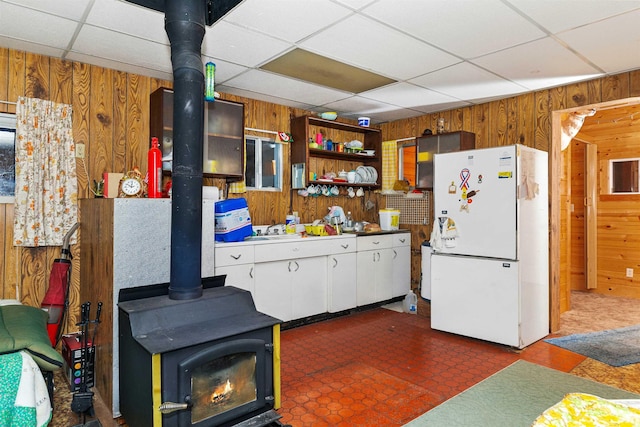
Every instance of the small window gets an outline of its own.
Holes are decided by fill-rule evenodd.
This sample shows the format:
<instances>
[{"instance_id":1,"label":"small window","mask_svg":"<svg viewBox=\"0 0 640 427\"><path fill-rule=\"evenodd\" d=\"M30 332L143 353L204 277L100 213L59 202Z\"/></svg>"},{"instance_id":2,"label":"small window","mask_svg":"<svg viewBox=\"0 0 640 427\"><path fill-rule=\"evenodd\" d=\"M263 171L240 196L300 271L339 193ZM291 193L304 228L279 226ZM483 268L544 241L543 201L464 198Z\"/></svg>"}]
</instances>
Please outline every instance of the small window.
<instances>
[{"instance_id":1,"label":"small window","mask_svg":"<svg viewBox=\"0 0 640 427\"><path fill-rule=\"evenodd\" d=\"M415 187L416 183L416 146L415 142L410 142L398 146L398 180L407 180L410 186Z\"/></svg>"},{"instance_id":2,"label":"small window","mask_svg":"<svg viewBox=\"0 0 640 427\"><path fill-rule=\"evenodd\" d=\"M616 159L610 161L610 183L611 193L636 194L640 192L639 169L639 165L640 159L636 158L632 159Z\"/></svg>"},{"instance_id":3,"label":"small window","mask_svg":"<svg viewBox=\"0 0 640 427\"><path fill-rule=\"evenodd\" d=\"M255 190L282 191L282 157L282 144L276 143L272 140L255 137L246 137L246 159L245 182L247 188Z\"/></svg>"},{"instance_id":4,"label":"small window","mask_svg":"<svg viewBox=\"0 0 640 427\"><path fill-rule=\"evenodd\" d=\"M15 146L16 124L16 119L14 114L0 113L0 203L13 203L15 192Z\"/></svg>"}]
</instances>

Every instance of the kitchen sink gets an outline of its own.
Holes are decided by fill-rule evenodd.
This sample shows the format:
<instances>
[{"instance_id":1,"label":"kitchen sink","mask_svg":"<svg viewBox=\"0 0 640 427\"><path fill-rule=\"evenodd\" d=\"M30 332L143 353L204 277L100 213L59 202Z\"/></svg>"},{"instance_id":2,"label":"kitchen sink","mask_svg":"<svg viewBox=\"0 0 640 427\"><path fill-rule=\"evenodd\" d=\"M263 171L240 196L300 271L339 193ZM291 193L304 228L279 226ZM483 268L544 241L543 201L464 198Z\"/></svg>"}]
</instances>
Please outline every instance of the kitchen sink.
<instances>
[{"instance_id":1,"label":"kitchen sink","mask_svg":"<svg viewBox=\"0 0 640 427\"><path fill-rule=\"evenodd\" d=\"M244 240L247 241L255 241L276 240L285 240L300 239L302 236L299 234L271 234L269 235L258 235L246 237Z\"/></svg>"}]
</instances>

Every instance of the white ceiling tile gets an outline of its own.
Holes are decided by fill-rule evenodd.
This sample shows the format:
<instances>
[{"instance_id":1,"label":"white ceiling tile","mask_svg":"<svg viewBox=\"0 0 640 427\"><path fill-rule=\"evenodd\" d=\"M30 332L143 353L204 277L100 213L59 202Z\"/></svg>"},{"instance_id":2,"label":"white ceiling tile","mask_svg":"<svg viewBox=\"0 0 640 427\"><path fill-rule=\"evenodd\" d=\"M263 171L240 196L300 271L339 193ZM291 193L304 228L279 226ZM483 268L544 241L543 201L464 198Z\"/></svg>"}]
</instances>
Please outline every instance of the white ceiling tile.
<instances>
[{"instance_id":1,"label":"white ceiling tile","mask_svg":"<svg viewBox=\"0 0 640 427\"><path fill-rule=\"evenodd\" d=\"M430 113L449 110L453 109L460 108L472 105L470 102L462 101L452 101L454 102L431 103L425 105L412 107L415 110L417 110L423 113Z\"/></svg>"},{"instance_id":2,"label":"white ceiling tile","mask_svg":"<svg viewBox=\"0 0 640 427\"><path fill-rule=\"evenodd\" d=\"M220 85L219 91L226 94L234 95L277 104L307 110L312 110L316 106L312 104L307 104L288 99L282 98L276 96L242 89L232 86Z\"/></svg>"},{"instance_id":3,"label":"white ceiling tile","mask_svg":"<svg viewBox=\"0 0 640 427\"><path fill-rule=\"evenodd\" d=\"M472 64L464 62L418 77L408 82L460 99L467 99L472 100L489 96L504 95L510 95L527 91L527 89L512 82L495 75Z\"/></svg>"},{"instance_id":4,"label":"white ceiling tile","mask_svg":"<svg viewBox=\"0 0 640 427\"><path fill-rule=\"evenodd\" d=\"M282 0L245 0L225 18L225 21L256 30L290 42L296 42L338 20L342 19L353 11L327 0L288 1L285 8Z\"/></svg>"},{"instance_id":5,"label":"white ceiling tile","mask_svg":"<svg viewBox=\"0 0 640 427\"><path fill-rule=\"evenodd\" d=\"M6 0L6 3L9 3L26 7L69 19L80 21L82 18L87 8L94 1L92 0L19 0Z\"/></svg>"},{"instance_id":6,"label":"white ceiling tile","mask_svg":"<svg viewBox=\"0 0 640 427\"><path fill-rule=\"evenodd\" d=\"M226 81L239 75L248 70L248 68L246 67L231 63L216 58L212 58L205 56L202 57L203 66L208 62L212 62L216 65L215 72L215 85L222 84Z\"/></svg>"},{"instance_id":7,"label":"white ceiling tile","mask_svg":"<svg viewBox=\"0 0 640 427\"><path fill-rule=\"evenodd\" d=\"M403 80L456 63L458 59L415 39L369 19L354 15L319 33L299 44L303 48L352 65L395 79Z\"/></svg>"},{"instance_id":8,"label":"white ceiling tile","mask_svg":"<svg viewBox=\"0 0 640 427\"><path fill-rule=\"evenodd\" d=\"M534 20L552 33L556 33L581 26L592 22L597 21L625 12L640 8L640 1L636 0L614 0L580 1L579 3L574 1L542 0L530 1L532 0L506 0L511 4Z\"/></svg>"},{"instance_id":9,"label":"white ceiling tile","mask_svg":"<svg viewBox=\"0 0 640 427\"><path fill-rule=\"evenodd\" d=\"M399 83L372 90L359 94L363 97L394 105L401 107L410 108L421 106L431 103L437 104L441 103L458 101L458 100L436 92L407 83Z\"/></svg>"},{"instance_id":10,"label":"white ceiling tile","mask_svg":"<svg viewBox=\"0 0 640 427\"><path fill-rule=\"evenodd\" d=\"M263 71L257 70L251 70L226 82L226 86L233 86L238 88L271 95L314 105L323 105L330 102L345 98L352 95L344 92L312 84Z\"/></svg>"},{"instance_id":11,"label":"white ceiling tile","mask_svg":"<svg viewBox=\"0 0 640 427\"><path fill-rule=\"evenodd\" d=\"M542 31L530 23L506 5L498 1L440 0L405 0L400 3L396 0L381 0L363 10L364 13L462 58L473 58L545 36Z\"/></svg>"},{"instance_id":12,"label":"white ceiling tile","mask_svg":"<svg viewBox=\"0 0 640 427\"><path fill-rule=\"evenodd\" d=\"M89 14L86 19L87 23L132 35L142 38L167 44L170 44L164 26L164 14L147 8L140 7L132 3L126 2L119 0L99 0L94 3Z\"/></svg>"},{"instance_id":13,"label":"white ceiling tile","mask_svg":"<svg viewBox=\"0 0 640 427\"><path fill-rule=\"evenodd\" d=\"M340 3L352 9L357 10L362 8L376 1L377 0L334 0L338 3Z\"/></svg>"},{"instance_id":14,"label":"white ceiling tile","mask_svg":"<svg viewBox=\"0 0 640 427\"><path fill-rule=\"evenodd\" d=\"M389 105L381 102L359 96L353 96L336 101L322 105L328 109L345 114L350 111L370 112L373 111L385 111L391 108Z\"/></svg>"},{"instance_id":15,"label":"white ceiling tile","mask_svg":"<svg viewBox=\"0 0 640 427\"><path fill-rule=\"evenodd\" d=\"M22 40L9 38L0 35L0 46L16 50L24 51L58 58L62 58L64 54L64 49L56 48L41 44L38 44Z\"/></svg>"},{"instance_id":16,"label":"white ceiling tile","mask_svg":"<svg viewBox=\"0 0 640 427\"><path fill-rule=\"evenodd\" d=\"M98 51L103 58L111 59L116 61L167 72L171 71L170 47L169 46L137 38L117 32L107 30L89 25L84 25L79 33L75 42L72 48L73 52L91 55ZM126 49L122 48L126 45Z\"/></svg>"},{"instance_id":17,"label":"white ceiling tile","mask_svg":"<svg viewBox=\"0 0 640 427\"><path fill-rule=\"evenodd\" d=\"M290 48L290 44L251 30L243 29L235 25L221 21L207 28L202 47L202 53L208 56L219 58L226 61L250 67L261 65L268 60Z\"/></svg>"},{"instance_id":18,"label":"white ceiling tile","mask_svg":"<svg viewBox=\"0 0 640 427\"><path fill-rule=\"evenodd\" d=\"M640 61L640 9L632 12L559 34L558 37L599 67L609 73L614 73L637 68ZM602 37L602 34L607 34L607 37Z\"/></svg>"},{"instance_id":19,"label":"white ceiling tile","mask_svg":"<svg viewBox=\"0 0 640 427\"><path fill-rule=\"evenodd\" d=\"M480 66L519 84L531 90L536 90L546 87L551 87L597 77L601 73L583 61L573 53L550 38L529 43L479 58L472 61Z\"/></svg>"},{"instance_id":20,"label":"white ceiling tile","mask_svg":"<svg viewBox=\"0 0 640 427\"><path fill-rule=\"evenodd\" d=\"M40 12L10 4L4 2L0 2L0 34L17 39L37 43L63 49L68 46L78 25L75 21L50 15Z\"/></svg>"},{"instance_id":21,"label":"white ceiling tile","mask_svg":"<svg viewBox=\"0 0 640 427\"><path fill-rule=\"evenodd\" d=\"M165 71L159 71L159 70L117 61L75 52L70 52L66 58L71 61L75 61L124 72L136 74L170 81L174 79L171 70Z\"/></svg>"}]
</instances>

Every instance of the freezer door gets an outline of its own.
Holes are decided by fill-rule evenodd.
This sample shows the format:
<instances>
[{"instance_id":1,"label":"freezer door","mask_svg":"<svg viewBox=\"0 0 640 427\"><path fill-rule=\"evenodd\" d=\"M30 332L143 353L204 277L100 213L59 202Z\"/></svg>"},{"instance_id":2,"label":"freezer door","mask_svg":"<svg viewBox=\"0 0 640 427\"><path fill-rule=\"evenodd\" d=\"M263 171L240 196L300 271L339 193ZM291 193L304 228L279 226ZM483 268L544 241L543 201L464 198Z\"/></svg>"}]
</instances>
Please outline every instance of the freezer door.
<instances>
[{"instance_id":1,"label":"freezer door","mask_svg":"<svg viewBox=\"0 0 640 427\"><path fill-rule=\"evenodd\" d=\"M518 176L517 167L516 146L508 146L434 155L434 226L440 226L443 245L435 251L442 253L509 259L516 259L517 234L517 202L516 193Z\"/></svg>"},{"instance_id":2,"label":"freezer door","mask_svg":"<svg viewBox=\"0 0 640 427\"><path fill-rule=\"evenodd\" d=\"M431 328L515 347L522 347L520 336L520 304L518 275L519 263L515 261L433 254L431 258Z\"/></svg>"}]
</instances>

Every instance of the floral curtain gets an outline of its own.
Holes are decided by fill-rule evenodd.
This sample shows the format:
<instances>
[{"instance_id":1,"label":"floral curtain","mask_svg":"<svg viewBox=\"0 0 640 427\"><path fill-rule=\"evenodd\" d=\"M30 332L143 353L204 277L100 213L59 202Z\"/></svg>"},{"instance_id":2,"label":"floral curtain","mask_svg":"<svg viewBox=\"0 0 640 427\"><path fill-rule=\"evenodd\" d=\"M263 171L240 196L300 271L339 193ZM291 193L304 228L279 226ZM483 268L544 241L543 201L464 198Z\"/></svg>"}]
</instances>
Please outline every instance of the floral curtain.
<instances>
[{"instance_id":1,"label":"floral curtain","mask_svg":"<svg viewBox=\"0 0 640 427\"><path fill-rule=\"evenodd\" d=\"M398 178L398 144L396 140L382 141L382 191L386 191L393 190L394 184Z\"/></svg>"},{"instance_id":2,"label":"floral curtain","mask_svg":"<svg viewBox=\"0 0 640 427\"><path fill-rule=\"evenodd\" d=\"M14 246L38 247L43 246L61 246L65 235L77 221L77 184L75 150L72 132L72 106L39 99L20 97L17 103L16 114L15 181Z\"/></svg>"}]
</instances>

